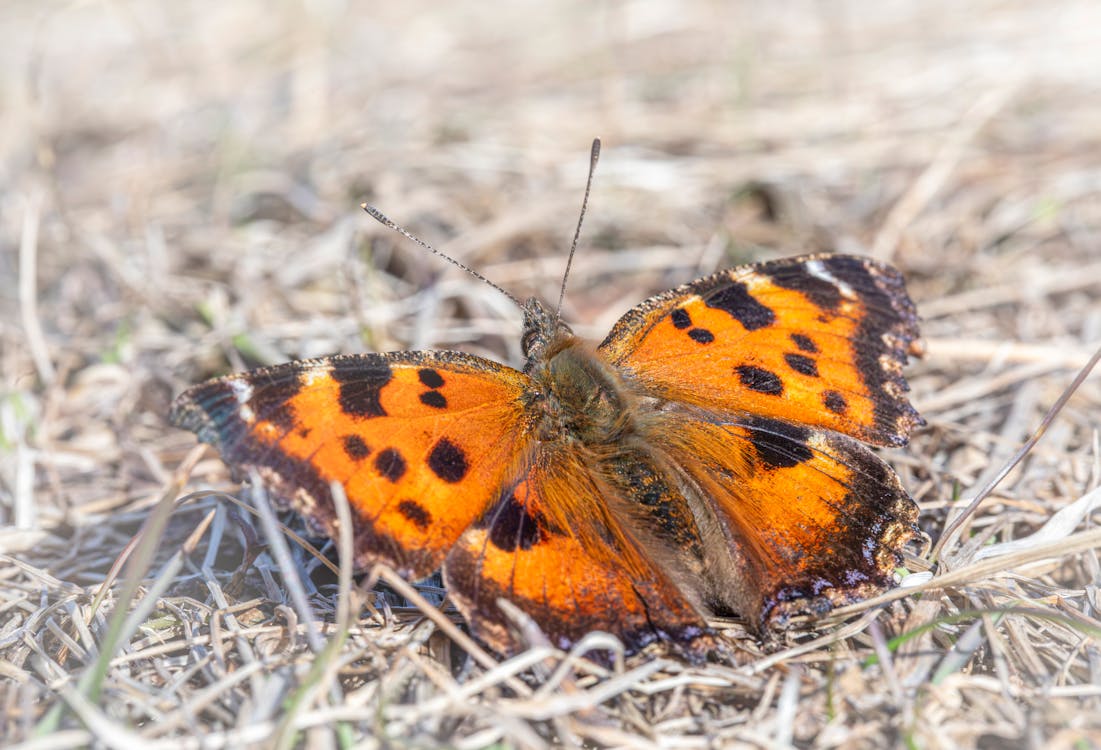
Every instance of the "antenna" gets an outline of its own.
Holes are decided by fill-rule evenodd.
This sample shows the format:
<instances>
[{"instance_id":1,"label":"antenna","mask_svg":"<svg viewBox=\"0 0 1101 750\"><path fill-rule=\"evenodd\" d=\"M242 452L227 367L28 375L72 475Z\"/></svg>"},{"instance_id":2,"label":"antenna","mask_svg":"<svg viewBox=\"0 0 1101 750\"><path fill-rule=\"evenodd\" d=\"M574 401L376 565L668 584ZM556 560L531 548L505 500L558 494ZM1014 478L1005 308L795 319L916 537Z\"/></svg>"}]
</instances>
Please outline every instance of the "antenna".
<instances>
[{"instance_id":1,"label":"antenna","mask_svg":"<svg viewBox=\"0 0 1101 750\"><path fill-rule=\"evenodd\" d=\"M361 207L375 219L388 228L395 231L469 274L485 283L505 296L523 310L525 306L514 296L476 271L418 238L383 214L378 209L364 202Z\"/></svg>"},{"instance_id":2,"label":"antenna","mask_svg":"<svg viewBox=\"0 0 1101 750\"><path fill-rule=\"evenodd\" d=\"M579 218L571 245L566 267L562 281L559 298L555 311L555 320L560 320L566 285L574 257L587 207L596 165L600 156L601 144L600 138L594 138L591 149L589 171Z\"/></svg>"}]
</instances>

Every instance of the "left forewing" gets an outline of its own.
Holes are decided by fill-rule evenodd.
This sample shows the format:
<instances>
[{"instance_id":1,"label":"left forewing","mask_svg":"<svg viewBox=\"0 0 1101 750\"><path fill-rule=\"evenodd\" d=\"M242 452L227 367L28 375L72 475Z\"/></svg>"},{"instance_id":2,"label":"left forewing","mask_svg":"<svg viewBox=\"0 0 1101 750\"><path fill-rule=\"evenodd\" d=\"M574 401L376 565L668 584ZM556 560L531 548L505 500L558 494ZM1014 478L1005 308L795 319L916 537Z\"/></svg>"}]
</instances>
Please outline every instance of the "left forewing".
<instances>
[{"instance_id":1,"label":"left forewing","mask_svg":"<svg viewBox=\"0 0 1101 750\"><path fill-rule=\"evenodd\" d=\"M447 352L399 352L387 354L361 354L295 362L220 378L193 387L177 399L171 417L176 425L196 432L201 440L215 446L239 476L255 471L274 494L325 533L335 534L335 515L329 483L341 482L353 513L357 568L383 561L409 577L420 577L435 571L456 539L492 500L501 479L529 448L523 395L530 384L524 374L474 356Z\"/></svg>"}]
</instances>

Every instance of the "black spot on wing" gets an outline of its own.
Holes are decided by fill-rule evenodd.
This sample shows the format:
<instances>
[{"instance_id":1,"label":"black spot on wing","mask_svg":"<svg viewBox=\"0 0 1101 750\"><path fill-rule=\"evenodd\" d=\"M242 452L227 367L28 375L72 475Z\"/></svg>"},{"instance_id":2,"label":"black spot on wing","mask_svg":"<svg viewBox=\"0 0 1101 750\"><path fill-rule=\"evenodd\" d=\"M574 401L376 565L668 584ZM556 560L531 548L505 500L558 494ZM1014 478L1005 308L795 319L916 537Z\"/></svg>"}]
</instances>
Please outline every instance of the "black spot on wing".
<instances>
[{"instance_id":1,"label":"black spot on wing","mask_svg":"<svg viewBox=\"0 0 1101 750\"><path fill-rule=\"evenodd\" d=\"M684 308L675 308L670 314L671 321L675 328L680 329L684 329L689 328L692 324L690 315Z\"/></svg>"},{"instance_id":2,"label":"black spot on wing","mask_svg":"<svg viewBox=\"0 0 1101 750\"><path fill-rule=\"evenodd\" d=\"M374 461L374 465L381 475L393 483L398 482L407 471L407 464L404 458L399 451L393 448L386 448L379 452Z\"/></svg>"},{"instance_id":3,"label":"black spot on wing","mask_svg":"<svg viewBox=\"0 0 1101 750\"><path fill-rule=\"evenodd\" d=\"M347 456L352 459L357 461L365 458L371 453L371 449L359 435L351 434L344 436L343 441L344 450Z\"/></svg>"},{"instance_id":4,"label":"black spot on wing","mask_svg":"<svg viewBox=\"0 0 1101 750\"><path fill-rule=\"evenodd\" d=\"M823 404L832 412L839 415L843 414L847 411L848 405L847 401L842 394L831 390L823 393Z\"/></svg>"},{"instance_id":5,"label":"black spot on wing","mask_svg":"<svg viewBox=\"0 0 1101 750\"><path fill-rule=\"evenodd\" d=\"M271 422L287 432L295 427L296 417L294 409L290 402L298 393L301 387L297 372L282 372L277 375L269 375L260 370L254 374L245 376L245 381L251 385L253 394L248 404L258 420Z\"/></svg>"},{"instance_id":6,"label":"black spot on wing","mask_svg":"<svg viewBox=\"0 0 1101 750\"><path fill-rule=\"evenodd\" d=\"M460 448L445 437L439 439L428 456L428 466L439 478L449 483L456 483L463 479L467 474L469 467L465 453Z\"/></svg>"},{"instance_id":7,"label":"black spot on wing","mask_svg":"<svg viewBox=\"0 0 1101 750\"><path fill-rule=\"evenodd\" d=\"M519 501L513 492L509 492L475 527L489 529L489 541L500 550L511 553L517 549L528 550L543 540L542 519L531 513Z\"/></svg>"},{"instance_id":8,"label":"black spot on wing","mask_svg":"<svg viewBox=\"0 0 1101 750\"><path fill-rule=\"evenodd\" d=\"M402 516L412 523L419 529L423 531L430 525L432 518L428 510L418 503L412 500L404 499L398 504L398 509Z\"/></svg>"},{"instance_id":9,"label":"black spot on wing","mask_svg":"<svg viewBox=\"0 0 1101 750\"><path fill-rule=\"evenodd\" d=\"M762 304L752 296L744 283L738 282L732 282L703 297L704 303L709 307L722 310L741 323L747 331L757 330L772 325L775 321L775 314L770 308Z\"/></svg>"},{"instance_id":10,"label":"black spot on wing","mask_svg":"<svg viewBox=\"0 0 1101 750\"><path fill-rule=\"evenodd\" d=\"M418 371L418 377L421 383L426 386L434 389L442 387L444 383L444 379L436 370L429 368L423 368Z\"/></svg>"},{"instance_id":11,"label":"black spot on wing","mask_svg":"<svg viewBox=\"0 0 1101 750\"><path fill-rule=\"evenodd\" d=\"M783 391L783 383L780 377L766 369L750 365L741 365L734 369L737 374L742 385L753 391L769 395L781 395Z\"/></svg>"},{"instance_id":12,"label":"black spot on wing","mask_svg":"<svg viewBox=\"0 0 1101 750\"><path fill-rule=\"evenodd\" d=\"M360 356L335 359L331 367L331 377L340 385L339 402L344 413L355 417L378 417L387 415L380 402L380 392L392 379L393 373L389 363L381 357L372 355L360 355Z\"/></svg>"},{"instance_id":13,"label":"black spot on wing","mask_svg":"<svg viewBox=\"0 0 1101 750\"><path fill-rule=\"evenodd\" d=\"M819 351L818 347L811 338L803 334L794 333L790 335L791 339L801 351L812 354L818 353Z\"/></svg>"},{"instance_id":14,"label":"black spot on wing","mask_svg":"<svg viewBox=\"0 0 1101 750\"><path fill-rule=\"evenodd\" d=\"M842 297L841 292L835 284L825 279L812 275L808 270L805 263L787 265L780 265L770 270L769 275L771 279L777 286L802 293L816 306L827 311L836 311L840 305Z\"/></svg>"},{"instance_id":15,"label":"black spot on wing","mask_svg":"<svg viewBox=\"0 0 1101 750\"><path fill-rule=\"evenodd\" d=\"M699 344L707 344L712 343L715 339L714 335L710 330L699 328L694 328L688 331L688 336Z\"/></svg>"},{"instance_id":16,"label":"black spot on wing","mask_svg":"<svg viewBox=\"0 0 1101 750\"><path fill-rule=\"evenodd\" d=\"M811 377L819 377L819 372L815 360L802 354L786 353L783 357L791 369L804 375Z\"/></svg>"},{"instance_id":17,"label":"black spot on wing","mask_svg":"<svg viewBox=\"0 0 1101 750\"><path fill-rule=\"evenodd\" d=\"M789 468L812 459L813 453L807 443L811 432L806 428L779 420L764 418L752 418L742 423L749 431L749 437L759 460L767 469Z\"/></svg>"},{"instance_id":18,"label":"black spot on wing","mask_svg":"<svg viewBox=\"0 0 1101 750\"><path fill-rule=\"evenodd\" d=\"M422 403L433 408L442 409L446 408L448 404L446 397L440 392L433 390L422 393L419 398Z\"/></svg>"}]
</instances>

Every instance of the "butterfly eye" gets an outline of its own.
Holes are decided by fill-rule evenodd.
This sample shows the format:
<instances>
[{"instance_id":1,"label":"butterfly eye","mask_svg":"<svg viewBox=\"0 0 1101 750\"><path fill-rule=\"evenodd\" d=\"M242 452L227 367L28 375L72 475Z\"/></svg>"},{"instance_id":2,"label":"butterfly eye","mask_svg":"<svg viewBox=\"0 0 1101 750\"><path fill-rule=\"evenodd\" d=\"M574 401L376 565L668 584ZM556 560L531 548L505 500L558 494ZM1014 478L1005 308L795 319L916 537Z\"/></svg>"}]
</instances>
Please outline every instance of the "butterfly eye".
<instances>
[{"instance_id":1,"label":"butterfly eye","mask_svg":"<svg viewBox=\"0 0 1101 750\"><path fill-rule=\"evenodd\" d=\"M536 349L544 337L537 328L532 327L525 330L522 335L521 340L521 345L524 356L530 356L533 350Z\"/></svg>"}]
</instances>

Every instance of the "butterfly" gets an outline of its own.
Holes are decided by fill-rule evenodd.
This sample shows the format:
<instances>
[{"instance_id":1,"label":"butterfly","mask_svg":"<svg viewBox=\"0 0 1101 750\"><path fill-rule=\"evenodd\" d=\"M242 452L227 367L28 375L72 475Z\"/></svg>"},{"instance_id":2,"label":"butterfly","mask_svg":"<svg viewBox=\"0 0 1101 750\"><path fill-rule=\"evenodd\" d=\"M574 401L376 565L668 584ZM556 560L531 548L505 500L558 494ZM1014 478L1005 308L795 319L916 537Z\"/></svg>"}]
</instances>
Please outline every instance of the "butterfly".
<instances>
[{"instance_id":1,"label":"butterfly","mask_svg":"<svg viewBox=\"0 0 1101 750\"><path fill-rule=\"evenodd\" d=\"M523 303L522 370L457 351L404 351L331 356L233 374L194 386L176 399L169 419L217 449L239 479L256 473L276 497L302 515L316 531L337 536L331 482L341 484L353 514L354 565L361 570L383 562L410 580L441 570L450 597L479 639L503 655L525 646L499 602L506 599L525 613L562 649L596 629L616 634L630 654L659 642L692 659L703 658L717 646L709 615L737 613L758 633L766 633L802 613L816 616L889 588L908 544L924 535L915 525L918 509L891 468L864 445L901 446L923 421L907 399L902 369L918 338L916 311L897 270L863 257L820 253L725 270L651 297L623 315L600 345L587 343L535 298Z\"/></svg>"}]
</instances>

